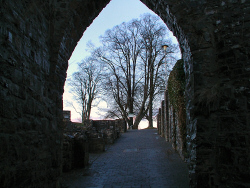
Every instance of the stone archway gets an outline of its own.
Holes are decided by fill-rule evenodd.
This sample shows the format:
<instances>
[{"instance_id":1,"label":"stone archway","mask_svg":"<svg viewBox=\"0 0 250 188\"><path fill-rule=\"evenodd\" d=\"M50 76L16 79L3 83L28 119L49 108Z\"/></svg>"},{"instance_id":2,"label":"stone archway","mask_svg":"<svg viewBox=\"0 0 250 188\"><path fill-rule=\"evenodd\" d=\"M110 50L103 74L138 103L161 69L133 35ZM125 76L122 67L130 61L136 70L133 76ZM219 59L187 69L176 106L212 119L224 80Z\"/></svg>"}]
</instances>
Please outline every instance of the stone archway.
<instances>
[{"instance_id":1,"label":"stone archway","mask_svg":"<svg viewBox=\"0 0 250 188\"><path fill-rule=\"evenodd\" d=\"M35 187L58 187L58 177L61 171L61 139L60 128L62 113L62 96L67 67L67 62L83 32L110 0L77 1L56 1L52 0L28 2L24 0L17 1L7 0L1 0L1 41L0 96L1 100L0 109L0 152L2 161L0 163L0 181L4 188L17 185ZM190 187L233 187L249 185L249 151L250 141L249 137L250 105L249 79L250 75L249 54L249 13L250 3L244 0L238 1L195 1L167 0L163 1L147 0L141 1L161 17L177 38L180 44L185 64L186 80L187 117L190 182Z\"/></svg>"}]
</instances>

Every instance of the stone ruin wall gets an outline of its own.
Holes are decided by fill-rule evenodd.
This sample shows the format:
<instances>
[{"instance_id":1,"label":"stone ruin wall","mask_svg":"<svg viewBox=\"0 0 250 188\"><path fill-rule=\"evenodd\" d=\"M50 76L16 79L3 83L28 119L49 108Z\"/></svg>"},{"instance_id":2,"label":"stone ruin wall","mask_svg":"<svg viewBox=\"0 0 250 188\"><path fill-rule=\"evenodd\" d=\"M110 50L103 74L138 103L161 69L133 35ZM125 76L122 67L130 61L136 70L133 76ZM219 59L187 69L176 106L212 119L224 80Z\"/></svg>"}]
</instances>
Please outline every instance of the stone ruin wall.
<instances>
[{"instance_id":1,"label":"stone ruin wall","mask_svg":"<svg viewBox=\"0 0 250 188\"><path fill-rule=\"evenodd\" d=\"M62 164L62 135L61 131L62 115L62 97L67 67L67 62L83 32L109 1L105 0L95 0L91 1L83 0L63 0L27 1L1 0L0 51L0 159L0 186L5 187L17 186L34 187L59 187ZM250 51L249 47L250 19L250 2L246 0L190 1L171 0L142 0L147 6L160 16L177 38L179 42L185 64L186 84L187 141L188 161L191 187L240 187L247 187L249 183L250 139L250 91L249 87L250 67L249 63Z\"/></svg>"},{"instance_id":2,"label":"stone ruin wall","mask_svg":"<svg viewBox=\"0 0 250 188\"><path fill-rule=\"evenodd\" d=\"M248 1L244 0L240 1L177 1L162 1L158 3L155 0L147 3L152 3L153 9L165 22L174 33L178 40L182 51L183 59L185 64L186 84L186 98L187 146L190 182L190 187L249 187L250 183L247 177L249 177L249 164L250 159L249 152L250 119L249 115L250 93L249 44L249 28L246 23L250 22L249 10L250 5ZM164 6L165 3L169 5Z\"/></svg>"},{"instance_id":3,"label":"stone ruin wall","mask_svg":"<svg viewBox=\"0 0 250 188\"><path fill-rule=\"evenodd\" d=\"M159 118L162 120L164 119L164 121L162 121L157 120L157 126L158 129L162 130L160 133L161 136L164 137L167 142L171 142L172 143L172 147L177 151L182 159L186 161L187 160L186 145L186 140L181 131L180 124L182 123L179 116L181 115L174 109L172 105L169 105L168 108L166 106L164 111L162 111L162 109L163 105L159 110L159 112L157 116L157 119ZM168 118L165 117L167 116Z\"/></svg>"},{"instance_id":4,"label":"stone ruin wall","mask_svg":"<svg viewBox=\"0 0 250 188\"><path fill-rule=\"evenodd\" d=\"M24 1L1 1L1 13L0 44L1 42L0 59L1 63L0 68L0 112L1 116L0 123L0 156L1 160L0 165L0 187L59 187L58 177L60 176L62 157L61 158L62 136L60 129L60 115L59 111L61 100L60 98L62 89L58 89L51 81L54 80L50 60L51 50L49 42L50 36L50 26L49 13L50 7L48 2L40 2L35 3Z\"/></svg>"},{"instance_id":5,"label":"stone ruin wall","mask_svg":"<svg viewBox=\"0 0 250 188\"><path fill-rule=\"evenodd\" d=\"M90 127L90 128L86 133L88 137L89 145L90 152L101 152L105 151L105 146L109 144L114 144L115 140L119 138L121 134L127 131L127 125L125 120L121 119L118 119L114 120L92 120L84 122L85 126Z\"/></svg>"},{"instance_id":6,"label":"stone ruin wall","mask_svg":"<svg viewBox=\"0 0 250 188\"><path fill-rule=\"evenodd\" d=\"M186 121L185 98L185 76L183 64L183 60L178 60L175 65L169 76L167 88L164 93L164 99L161 103L161 107L157 116L158 119L162 119L157 121L158 122L157 127L160 133L161 137L164 137L167 142L171 142L173 147L179 154L182 159L186 161L188 157L186 147L187 146L186 139Z\"/></svg>"},{"instance_id":7,"label":"stone ruin wall","mask_svg":"<svg viewBox=\"0 0 250 188\"><path fill-rule=\"evenodd\" d=\"M18 1L6 0L1 0L0 39L0 100L0 156L1 160L0 165L0 187L60 187L60 177L62 170L62 121L63 117L62 110L62 98L63 90L69 58L84 30L98 14L107 1L98 2L56 1L49 0L41 1L28 1L22 0ZM67 30L60 28L68 26L73 19L71 25L77 22L81 22L77 29ZM65 32L71 32L73 40L65 41ZM85 12L89 16L83 15L84 19L77 16L77 11ZM79 7L80 2L83 6Z\"/></svg>"},{"instance_id":8,"label":"stone ruin wall","mask_svg":"<svg viewBox=\"0 0 250 188\"><path fill-rule=\"evenodd\" d=\"M62 156L63 160L62 165L62 171L67 172L73 170L77 168L83 168L89 165L89 153L97 153L104 152L106 148L105 147L106 145L113 144L115 140L119 138L122 133L126 132L126 120L116 119L118 120L95 120L85 121L84 124L77 123L73 123L69 121L65 121L65 127L63 131L63 141Z\"/></svg>"}]
</instances>

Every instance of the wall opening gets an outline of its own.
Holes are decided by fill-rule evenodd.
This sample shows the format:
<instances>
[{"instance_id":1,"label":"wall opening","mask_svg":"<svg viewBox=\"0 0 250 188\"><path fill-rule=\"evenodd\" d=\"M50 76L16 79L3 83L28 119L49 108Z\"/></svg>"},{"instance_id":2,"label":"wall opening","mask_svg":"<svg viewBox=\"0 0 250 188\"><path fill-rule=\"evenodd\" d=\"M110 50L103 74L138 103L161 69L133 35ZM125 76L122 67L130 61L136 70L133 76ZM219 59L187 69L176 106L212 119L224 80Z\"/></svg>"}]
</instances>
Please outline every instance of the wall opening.
<instances>
[{"instance_id":1,"label":"wall opening","mask_svg":"<svg viewBox=\"0 0 250 188\"><path fill-rule=\"evenodd\" d=\"M72 121L81 121L80 114L75 111L81 108L79 106L75 101L72 100L73 96L70 92L69 82L71 81L72 74L78 69L77 65L81 60L90 55L90 53L86 50L88 42L91 41L96 46L100 45L99 36L103 35L107 29L112 29L114 26L119 25L123 22L128 22L133 19L140 18L141 14L149 13L153 15L157 16L154 12L147 8L144 4L139 1L127 1L123 0L123 1L114 0L109 3L95 19L91 25L87 28L82 37L79 41L72 54L68 62L69 66L67 72L67 77L64 88L64 93L63 100L64 98L63 110L70 110L72 114ZM91 119L101 119L104 117L104 113L101 113L99 108L102 106L106 109L107 105L105 102L101 102L99 107L94 107L91 115ZM168 54L166 61L168 61L169 69L171 69L177 60L181 59L181 55L180 51L176 53ZM167 39L172 41L173 44L178 45L177 39L173 36L172 32L168 31ZM146 119L141 122L139 129L145 128L149 125ZM153 109L158 109L160 101L164 99L164 93L158 102L153 103L156 107ZM154 125L156 128L156 118L154 121ZM157 110L155 110L154 112L155 116L157 114ZM162 20L162 24L166 25L165 24Z\"/></svg>"}]
</instances>

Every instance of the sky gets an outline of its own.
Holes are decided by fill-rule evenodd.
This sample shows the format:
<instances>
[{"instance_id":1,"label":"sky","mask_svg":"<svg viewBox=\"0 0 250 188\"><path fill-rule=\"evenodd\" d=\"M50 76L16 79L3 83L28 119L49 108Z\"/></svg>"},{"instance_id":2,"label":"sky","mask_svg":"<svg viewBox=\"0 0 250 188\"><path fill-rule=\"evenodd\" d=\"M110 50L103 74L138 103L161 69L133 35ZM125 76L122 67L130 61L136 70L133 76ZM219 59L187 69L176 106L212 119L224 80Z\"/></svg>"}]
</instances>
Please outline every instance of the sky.
<instances>
[{"instance_id":1,"label":"sky","mask_svg":"<svg viewBox=\"0 0 250 188\"><path fill-rule=\"evenodd\" d=\"M148 13L155 14L142 3L138 0L112 0L102 11L99 15L93 22L85 31L83 35L71 56L69 60L69 66L67 72L67 79L65 85L63 98L64 100L64 110L71 110L71 120L74 121L81 119L79 114L75 112L72 106L68 105L68 101L72 101L73 97L71 93L70 94L70 89L68 85L68 81L70 80L73 73L77 71L77 67L79 62L90 54L86 51L87 47L87 43L90 41L96 46L100 46L99 40L99 36L103 35L107 29L111 29L115 26L120 24L123 22L127 22L135 18L139 18L141 14ZM99 119L101 114L97 113L97 108L93 108L90 116L94 119ZM177 43L176 39L172 38L173 42ZM77 109L77 103L73 102L74 105ZM100 104L105 106L104 102Z\"/></svg>"}]
</instances>

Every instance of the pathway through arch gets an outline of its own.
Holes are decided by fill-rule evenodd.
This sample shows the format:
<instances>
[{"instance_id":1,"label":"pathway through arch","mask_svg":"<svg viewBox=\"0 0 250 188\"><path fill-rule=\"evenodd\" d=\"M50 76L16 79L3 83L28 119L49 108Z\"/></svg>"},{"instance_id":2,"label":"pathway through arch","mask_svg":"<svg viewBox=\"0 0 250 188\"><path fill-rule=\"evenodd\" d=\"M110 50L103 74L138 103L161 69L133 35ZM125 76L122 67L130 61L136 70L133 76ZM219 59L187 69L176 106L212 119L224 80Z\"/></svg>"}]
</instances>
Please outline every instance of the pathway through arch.
<instances>
[{"instance_id":1,"label":"pathway through arch","mask_svg":"<svg viewBox=\"0 0 250 188\"><path fill-rule=\"evenodd\" d=\"M64 174L63 181L63 187L74 188L81 188L83 187L88 188L92 187L105 188L122 187L126 188L131 187L135 188L139 187L146 188L184 188L189 187L188 172L187 163L183 162L177 153L171 148L171 143L167 143L164 139L158 135L156 129L146 129L142 130L130 130L127 132L122 134L120 138L112 145L110 145L104 153L96 155L91 155L92 164L90 165L88 169L75 171L74 173Z\"/></svg>"}]
</instances>

